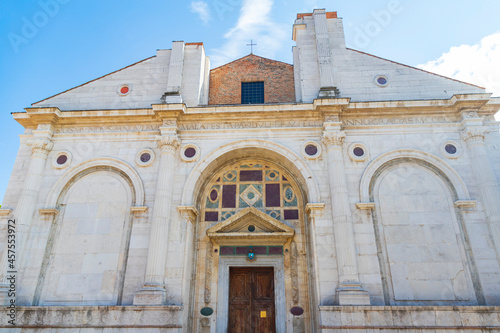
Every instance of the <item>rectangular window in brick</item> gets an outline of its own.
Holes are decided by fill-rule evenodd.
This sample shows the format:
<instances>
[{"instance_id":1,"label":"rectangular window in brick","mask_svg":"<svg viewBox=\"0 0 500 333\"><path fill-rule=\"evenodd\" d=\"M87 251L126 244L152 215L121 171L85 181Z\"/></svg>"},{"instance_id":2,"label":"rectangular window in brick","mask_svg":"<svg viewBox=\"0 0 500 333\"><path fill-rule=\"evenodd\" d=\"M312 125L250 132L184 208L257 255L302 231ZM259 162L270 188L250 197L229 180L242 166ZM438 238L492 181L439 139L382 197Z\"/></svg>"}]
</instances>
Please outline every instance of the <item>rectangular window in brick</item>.
<instances>
[{"instance_id":1,"label":"rectangular window in brick","mask_svg":"<svg viewBox=\"0 0 500 333\"><path fill-rule=\"evenodd\" d=\"M264 104L264 81L258 82L241 82L241 104Z\"/></svg>"}]
</instances>

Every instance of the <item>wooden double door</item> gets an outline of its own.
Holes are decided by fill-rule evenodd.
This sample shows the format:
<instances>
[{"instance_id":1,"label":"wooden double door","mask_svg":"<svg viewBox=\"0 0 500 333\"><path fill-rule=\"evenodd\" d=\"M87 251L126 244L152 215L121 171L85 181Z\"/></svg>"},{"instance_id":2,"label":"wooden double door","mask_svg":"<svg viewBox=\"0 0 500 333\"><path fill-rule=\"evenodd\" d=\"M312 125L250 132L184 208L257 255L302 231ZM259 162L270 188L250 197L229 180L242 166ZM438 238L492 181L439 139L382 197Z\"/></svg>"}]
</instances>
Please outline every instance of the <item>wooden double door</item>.
<instances>
[{"instance_id":1,"label":"wooden double door","mask_svg":"<svg viewBox=\"0 0 500 333\"><path fill-rule=\"evenodd\" d=\"M276 332L275 321L275 312L274 267L230 267L229 304L228 333L269 333Z\"/></svg>"}]
</instances>

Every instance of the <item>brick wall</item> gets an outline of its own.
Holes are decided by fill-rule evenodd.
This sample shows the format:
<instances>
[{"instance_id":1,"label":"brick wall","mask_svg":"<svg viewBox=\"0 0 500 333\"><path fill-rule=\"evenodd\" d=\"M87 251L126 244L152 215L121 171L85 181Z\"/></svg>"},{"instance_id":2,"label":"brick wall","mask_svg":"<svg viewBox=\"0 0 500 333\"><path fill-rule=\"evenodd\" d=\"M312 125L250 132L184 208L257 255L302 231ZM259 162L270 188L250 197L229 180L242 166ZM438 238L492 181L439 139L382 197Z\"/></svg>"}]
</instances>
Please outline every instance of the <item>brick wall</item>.
<instances>
[{"instance_id":1,"label":"brick wall","mask_svg":"<svg viewBox=\"0 0 500 333\"><path fill-rule=\"evenodd\" d=\"M226 104L241 104L241 82L245 82L264 81L264 99L265 103L295 103L295 91L294 82L293 65L260 57L252 54L214 69L210 70L209 101L209 105Z\"/></svg>"}]
</instances>

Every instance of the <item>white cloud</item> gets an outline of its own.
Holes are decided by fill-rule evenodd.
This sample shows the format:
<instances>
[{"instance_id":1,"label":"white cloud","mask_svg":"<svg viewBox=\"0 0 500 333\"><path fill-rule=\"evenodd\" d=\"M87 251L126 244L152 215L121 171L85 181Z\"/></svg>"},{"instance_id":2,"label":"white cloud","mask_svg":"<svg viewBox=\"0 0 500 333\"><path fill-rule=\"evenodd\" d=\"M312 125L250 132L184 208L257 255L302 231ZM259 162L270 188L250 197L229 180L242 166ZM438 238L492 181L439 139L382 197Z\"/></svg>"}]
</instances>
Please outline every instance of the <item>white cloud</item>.
<instances>
[{"instance_id":1,"label":"white cloud","mask_svg":"<svg viewBox=\"0 0 500 333\"><path fill-rule=\"evenodd\" d=\"M196 13L198 14L200 19L206 24L207 24L210 19L210 10L207 3L203 1L193 1L195 2L191 2L190 6L191 8L191 12Z\"/></svg>"},{"instance_id":2,"label":"white cloud","mask_svg":"<svg viewBox=\"0 0 500 333\"><path fill-rule=\"evenodd\" d=\"M228 62L234 60L250 53L250 49L247 45L251 38L257 45L254 49L254 53L258 55L270 58L274 58L276 53L281 48L282 42L286 39L287 31L285 26L273 22L270 15L273 4L273 0L243 0L239 18L235 26L228 30L224 37L227 40L222 47L211 51L211 57L212 67L216 67Z\"/></svg>"},{"instance_id":3,"label":"white cloud","mask_svg":"<svg viewBox=\"0 0 500 333\"><path fill-rule=\"evenodd\" d=\"M449 52L443 54L440 58L418 66L420 68L446 76L485 87L487 92L491 92L496 97L500 96L500 32L482 38L479 44L471 45L463 45L456 47L452 47ZM500 122L500 111L496 116L496 120Z\"/></svg>"},{"instance_id":4,"label":"white cloud","mask_svg":"<svg viewBox=\"0 0 500 333\"><path fill-rule=\"evenodd\" d=\"M430 61L425 64L418 65L419 68L467 82L475 84L486 88L487 91L493 93L493 96L500 96L500 32L484 37L478 44L472 45L462 45L457 47L453 47L446 53L436 60Z\"/></svg>"}]
</instances>

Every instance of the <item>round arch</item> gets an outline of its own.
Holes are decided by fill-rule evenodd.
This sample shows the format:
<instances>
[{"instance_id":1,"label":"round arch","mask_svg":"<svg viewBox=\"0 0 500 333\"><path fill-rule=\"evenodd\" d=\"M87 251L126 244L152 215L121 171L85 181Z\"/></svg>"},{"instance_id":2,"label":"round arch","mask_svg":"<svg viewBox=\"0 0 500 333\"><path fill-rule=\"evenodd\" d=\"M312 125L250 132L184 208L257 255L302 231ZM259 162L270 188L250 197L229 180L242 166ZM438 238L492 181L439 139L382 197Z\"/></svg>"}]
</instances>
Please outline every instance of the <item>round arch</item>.
<instances>
[{"instance_id":1,"label":"round arch","mask_svg":"<svg viewBox=\"0 0 500 333\"><path fill-rule=\"evenodd\" d=\"M456 193L458 200L470 200L470 196L467 188L464 182L460 176L451 166L432 154L417 150L405 149L401 149L382 154L370 163L363 174L360 183L360 202L365 203L370 201L370 188L375 180L377 174L387 166L399 160L403 160L407 159L420 161L431 166L439 171L453 187Z\"/></svg>"},{"instance_id":2,"label":"round arch","mask_svg":"<svg viewBox=\"0 0 500 333\"><path fill-rule=\"evenodd\" d=\"M80 175L88 171L108 170L117 172L123 176L131 185L131 189L134 197L133 204L140 206L144 205L145 201L145 195L142 181L139 175L130 165L123 161L113 158L96 158L81 163L78 165L72 168L61 177L58 180L53 186L50 191L46 201L45 206L50 208L58 206L57 205L61 194L68 185Z\"/></svg>"},{"instance_id":3,"label":"round arch","mask_svg":"<svg viewBox=\"0 0 500 333\"><path fill-rule=\"evenodd\" d=\"M197 200L197 196L204 184L203 180L211 178L208 176L212 173L225 162L239 158L256 157L260 158L264 157L283 166L297 177L298 183L302 185L309 203L316 203L320 202L320 193L318 185L311 170L303 159L290 149L280 144L266 140L255 139L253 140L243 140L229 143L221 146L206 155L195 167L188 176L182 196L182 206L191 206L195 204Z\"/></svg>"}]
</instances>

